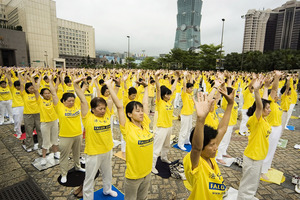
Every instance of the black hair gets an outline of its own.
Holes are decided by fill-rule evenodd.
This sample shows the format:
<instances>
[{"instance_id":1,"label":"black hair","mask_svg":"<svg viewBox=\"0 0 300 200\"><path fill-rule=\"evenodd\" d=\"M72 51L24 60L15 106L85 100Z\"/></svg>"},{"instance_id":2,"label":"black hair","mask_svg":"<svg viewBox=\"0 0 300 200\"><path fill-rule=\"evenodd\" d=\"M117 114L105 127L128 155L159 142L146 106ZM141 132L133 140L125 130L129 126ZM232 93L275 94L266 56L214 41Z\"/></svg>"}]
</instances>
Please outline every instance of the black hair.
<instances>
[{"instance_id":1,"label":"black hair","mask_svg":"<svg viewBox=\"0 0 300 200\"><path fill-rule=\"evenodd\" d=\"M80 88L82 88L84 84L88 84L87 85L89 84L87 83L83 81L82 81L80 85ZM89 89L87 87L87 91L90 93Z\"/></svg>"},{"instance_id":2,"label":"black hair","mask_svg":"<svg viewBox=\"0 0 300 200\"><path fill-rule=\"evenodd\" d=\"M194 86L192 83L186 83L186 88L190 88Z\"/></svg>"},{"instance_id":3,"label":"black hair","mask_svg":"<svg viewBox=\"0 0 300 200\"><path fill-rule=\"evenodd\" d=\"M132 87L131 86L128 90L128 96L132 95L133 94L137 94L137 92L136 88Z\"/></svg>"},{"instance_id":4,"label":"black hair","mask_svg":"<svg viewBox=\"0 0 300 200\"><path fill-rule=\"evenodd\" d=\"M104 95L106 90L108 89L107 85L103 85L101 89L101 94Z\"/></svg>"},{"instance_id":5,"label":"black hair","mask_svg":"<svg viewBox=\"0 0 300 200\"><path fill-rule=\"evenodd\" d=\"M87 80L92 80L92 77L91 76L87 76Z\"/></svg>"},{"instance_id":6,"label":"black hair","mask_svg":"<svg viewBox=\"0 0 300 200\"><path fill-rule=\"evenodd\" d=\"M47 89L51 94L51 91L47 88L42 88L40 92L40 96L41 94L42 96Z\"/></svg>"},{"instance_id":7,"label":"black hair","mask_svg":"<svg viewBox=\"0 0 300 200\"><path fill-rule=\"evenodd\" d=\"M161 88L161 98L162 100L164 96L167 95L171 95L172 93L172 91L170 89L163 85L164 86L161 86L160 90Z\"/></svg>"},{"instance_id":8,"label":"black hair","mask_svg":"<svg viewBox=\"0 0 300 200\"><path fill-rule=\"evenodd\" d=\"M0 84L6 83L4 84L8 83L7 82L3 80L1 82L0 80Z\"/></svg>"},{"instance_id":9,"label":"black hair","mask_svg":"<svg viewBox=\"0 0 300 200\"><path fill-rule=\"evenodd\" d=\"M18 80L14 82L14 87L16 87L20 86L20 81Z\"/></svg>"},{"instance_id":10,"label":"black hair","mask_svg":"<svg viewBox=\"0 0 300 200\"><path fill-rule=\"evenodd\" d=\"M69 98L74 98L75 100L75 94L71 93L64 93L61 99L60 100L63 104L63 101L65 101Z\"/></svg>"},{"instance_id":11,"label":"black hair","mask_svg":"<svg viewBox=\"0 0 300 200\"><path fill-rule=\"evenodd\" d=\"M163 78L164 79L168 78L168 75L164 75Z\"/></svg>"},{"instance_id":12,"label":"black hair","mask_svg":"<svg viewBox=\"0 0 300 200\"><path fill-rule=\"evenodd\" d=\"M254 113L256 109L256 102L253 103L253 104L248 110L246 114L247 114L247 116L251 117ZM263 108L263 110L266 106L266 105L271 103L271 101L270 100L262 99L260 100L262 100Z\"/></svg>"},{"instance_id":13,"label":"black hair","mask_svg":"<svg viewBox=\"0 0 300 200\"><path fill-rule=\"evenodd\" d=\"M204 150L205 146L207 146L213 138L214 139L215 139L218 133L219 132L215 129L207 125L204 125L204 131L203 146L202 150ZM190 140L191 145L192 143L192 141L194 133L195 127L191 130L190 138L189 138Z\"/></svg>"},{"instance_id":14,"label":"black hair","mask_svg":"<svg viewBox=\"0 0 300 200\"><path fill-rule=\"evenodd\" d=\"M106 108L107 106L107 102L101 97L95 97L91 100L90 104L91 108L91 113L93 113L92 109L96 108L99 104L101 104L105 105Z\"/></svg>"},{"instance_id":15,"label":"black hair","mask_svg":"<svg viewBox=\"0 0 300 200\"><path fill-rule=\"evenodd\" d=\"M36 81L40 78L36 76L37 77L34 77L35 82Z\"/></svg>"},{"instance_id":16,"label":"black hair","mask_svg":"<svg viewBox=\"0 0 300 200\"><path fill-rule=\"evenodd\" d=\"M101 80L100 78L99 83L101 86L104 82L104 80L102 79Z\"/></svg>"},{"instance_id":17,"label":"black hair","mask_svg":"<svg viewBox=\"0 0 300 200\"><path fill-rule=\"evenodd\" d=\"M67 76L66 76L64 80L64 83L67 84L71 82L72 82L70 78Z\"/></svg>"},{"instance_id":18,"label":"black hair","mask_svg":"<svg viewBox=\"0 0 300 200\"><path fill-rule=\"evenodd\" d=\"M286 85L285 85L281 88L280 93L283 94L284 94L284 93L286 89ZM289 91L291 91L291 87L289 87Z\"/></svg>"},{"instance_id":19,"label":"black hair","mask_svg":"<svg viewBox=\"0 0 300 200\"><path fill-rule=\"evenodd\" d=\"M128 115L128 113L132 113L132 112L134 108L139 108L137 107L143 108L143 106L140 102L136 101L133 101L129 102L126 106L126 114L127 118L131 121L131 119Z\"/></svg>"},{"instance_id":20,"label":"black hair","mask_svg":"<svg viewBox=\"0 0 300 200\"><path fill-rule=\"evenodd\" d=\"M25 84L25 90L27 94L30 94L28 90L29 87L33 86L32 82L29 82Z\"/></svg>"},{"instance_id":21,"label":"black hair","mask_svg":"<svg viewBox=\"0 0 300 200\"><path fill-rule=\"evenodd\" d=\"M45 80L49 79L48 76L44 76L43 80L45 81Z\"/></svg>"},{"instance_id":22,"label":"black hair","mask_svg":"<svg viewBox=\"0 0 300 200\"><path fill-rule=\"evenodd\" d=\"M150 80L150 84L155 83L155 81L156 80L152 79Z\"/></svg>"}]
</instances>

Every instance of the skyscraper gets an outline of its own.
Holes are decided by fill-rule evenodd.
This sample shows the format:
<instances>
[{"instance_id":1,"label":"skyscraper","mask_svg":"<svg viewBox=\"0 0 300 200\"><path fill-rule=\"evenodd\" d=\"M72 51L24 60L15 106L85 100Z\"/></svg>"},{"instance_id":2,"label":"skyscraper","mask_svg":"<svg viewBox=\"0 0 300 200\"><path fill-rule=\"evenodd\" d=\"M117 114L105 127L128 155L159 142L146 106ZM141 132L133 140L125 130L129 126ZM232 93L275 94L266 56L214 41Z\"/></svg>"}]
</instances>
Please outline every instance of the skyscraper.
<instances>
[{"instance_id":1,"label":"skyscraper","mask_svg":"<svg viewBox=\"0 0 300 200\"><path fill-rule=\"evenodd\" d=\"M176 37L175 40L174 48L179 48L183 50L188 50L200 46L200 28L201 18L202 0L178 0L177 3L178 8L177 21Z\"/></svg>"},{"instance_id":2,"label":"skyscraper","mask_svg":"<svg viewBox=\"0 0 300 200\"><path fill-rule=\"evenodd\" d=\"M271 51L279 49L289 49L300 50L300 1L291 0L288 1L280 7L273 9L274 10L269 9L261 11L255 10L249 10L245 16L246 19L245 24L244 39L243 48L243 52L258 50L262 52Z\"/></svg>"}]
</instances>

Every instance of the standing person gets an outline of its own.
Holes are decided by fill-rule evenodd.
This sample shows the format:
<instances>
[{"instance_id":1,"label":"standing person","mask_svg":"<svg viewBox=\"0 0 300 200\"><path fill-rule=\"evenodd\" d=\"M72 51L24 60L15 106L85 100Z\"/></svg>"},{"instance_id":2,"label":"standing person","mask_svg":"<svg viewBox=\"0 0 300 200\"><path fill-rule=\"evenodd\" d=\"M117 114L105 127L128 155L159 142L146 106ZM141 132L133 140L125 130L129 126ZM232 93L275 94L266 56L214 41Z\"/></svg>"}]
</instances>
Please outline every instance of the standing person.
<instances>
[{"instance_id":1,"label":"standing person","mask_svg":"<svg viewBox=\"0 0 300 200\"><path fill-rule=\"evenodd\" d=\"M112 135L110 127L110 121L112 106L111 100L106 101L100 97L96 97L92 99L90 103L91 111L89 111L89 107L88 102L83 91L85 91L87 87L87 83L83 84L82 91L78 83L86 78L84 77L74 80L74 87L75 91L81 102L81 114L86 133L86 137L85 139L86 143L85 150L86 157L85 161L86 171L85 178L83 186L83 196L85 200L94 200L94 182L95 176L99 168L103 177L103 193L110 196L117 197L117 193L111 189L112 171L111 163L113 143Z\"/></svg>"},{"instance_id":2,"label":"standing person","mask_svg":"<svg viewBox=\"0 0 300 200\"><path fill-rule=\"evenodd\" d=\"M35 94L38 105L40 109L40 110L41 131L43 140L42 147L42 154L41 165L43 166L47 164L46 153L52 145L52 149L54 153L54 157L55 159L59 159L60 158L60 154L58 151L58 131L59 133L58 126L58 118L56 113L54 107L52 96L50 90L47 88L42 88L39 94L39 89L38 85L35 85ZM40 96L41 94L42 98Z\"/></svg>"},{"instance_id":3,"label":"standing person","mask_svg":"<svg viewBox=\"0 0 300 200\"><path fill-rule=\"evenodd\" d=\"M11 77L11 73L9 72L8 71L7 76L8 82L12 96L12 109L14 124L14 129L16 132L18 140L21 136L22 135L21 126L23 119L24 104L23 101L20 91L20 81L18 80L14 81L14 83L12 83Z\"/></svg>"},{"instance_id":4,"label":"standing person","mask_svg":"<svg viewBox=\"0 0 300 200\"><path fill-rule=\"evenodd\" d=\"M153 150L153 134L151 133L149 128L150 120L148 116L148 88L145 88L145 92L143 98L143 104L137 101L132 101L127 104L124 114L124 109L122 103L118 98L114 91L110 80L107 85L110 92L113 100L116 105L118 112L120 122L120 126L121 132L126 142L126 162L125 183L124 187L125 191L125 200L147 199L147 196L150 185L151 179L151 173ZM147 87L147 84L141 84L145 87ZM127 117L125 117L125 112Z\"/></svg>"},{"instance_id":5,"label":"standing person","mask_svg":"<svg viewBox=\"0 0 300 200\"><path fill-rule=\"evenodd\" d=\"M12 104L12 95L9 87L7 84L6 80L2 80L1 82L0 80L0 116L1 114L0 121L0 125L3 125L4 123L4 116L6 112L4 111L7 111L9 118L8 124L9 123L13 123L14 121L13 122ZM7 79L7 72L6 74L5 72L5 76ZM12 73L10 72L9 72L8 73Z\"/></svg>"},{"instance_id":6,"label":"standing person","mask_svg":"<svg viewBox=\"0 0 300 200\"><path fill-rule=\"evenodd\" d=\"M282 111L280 107L277 103L279 99L277 95L278 87L280 78L283 73L279 71L275 71L274 76L275 74L275 76L272 88L268 97L268 100L270 100L270 107L271 111L269 115L265 118L271 126L272 131L269 137L269 144L268 153L266 157L263 162L262 171L261 177L266 180L270 179L265 175L271 167L272 161L274 157L277 146L278 143L282 133ZM265 83L264 88L265 86L264 92L267 93L270 85L270 81L266 79Z\"/></svg>"},{"instance_id":7,"label":"standing person","mask_svg":"<svg viewBox=\"0 0 300 200\"><path fill-rule=\"evenodd\" d=\"M148 86L149 100L149 106L150 114L154 114L155 112L155 81L156 80L152 79L151 78L150 83Z\"/></svg>"},{"instance_id":8,"label":"standing person","mask_svg":"<svg viewBox=\"0 0 300 200\"><path fill-rule=\"evenodd\" d=\"M26 135L26 139L22 141L24 142L22 146L27 152L31 152L33 148L33 150L37 150L37 149L42 147L42 136L40 126L40 110L36 100L35 92L33 84L34 81L26 83L28 74L26 72L24 79L22 78L20 73L23 71L19 71L18 74L20 82L21 82L20 86L20 90L21 94L24 104L24 110L23 114L25 129ZM38 139L38 143L34 145L33 136L33 131L35 127L35 131L36 129ZM35 77L37 73L32 74L32 80L34 76ZM39 82L41 77L40 75Z\"/></svg>"},{"instance_id":9,"label":"standing person","mask_svg":"<svg viewBox=\"0 0 300 200\"><path fill-rule=\"evenodd\" d=\"M228 102L228 104L223 117L217 129L217 130L209 126L204 125L205 119L209 112L213 100L202 94L198 95L198 100L194 101L197 115L196 125L191 134L190 140L192 144L192 151L186 155L183 160L185 173L187 180L192 187L192 191L188 199L188 200L209 199L222 199L226 189L219 167L214 158L215 158L218 147L227 129L231 113L232 108L234 104L235 91L233 91L228 96L226 90L220 88L219 90L225 97Z\"/></svg>"},{"instance_id":10,"label":"standing person","mask_svg":"<svg viewBox=\"0 0 300 200\"><path fill-rule=\"evenodd\" d=\"M289 75L286 79L286 84L282 87L280 93L281 91L281 108L283 112L282 115L282 127L283 129L286 125L286 122L288 117L288 113L292 100L291 90L290 85L290 77Z\"/></svg>"},{"instance_id":11,"label":"standing person","mask_svg":"<svg viewBox=\"0 0 300 200\"><path fill-rule=\"evenodd\" d=\"M158 81L158 76L159 76L161 72L160 70L155 73L156 91L157 91L156 96L156 101L158 113L157 127L154 138L153 155L152 172L155 174L159 173L158 172L155 166L156 166L157 159L160 154L161 154L161 160L169 164L172 163L168 160L167 156L170 146L170 137L172 132L173 108L171 96L174 91L175 91L179 75L177 72L175 80L171 88L171 90L169 89L165 86L160 86L159 79Z\"/></svg>"},{"instance_id":12,"label":"standing person","mask_svg":"<svg viewBox=\"0 0 300 200\"><path fill-rule=\"evenodd\" d=\"M181 112L180 118L181 120L181 126L179 134L178 145L180 149L185 151L187 149L183 146L186 144L189 144L189 140L190 132L192 128L192 119L194 110L193 95L193 84L189 82L187 82L187 77L188 73L184 71L183 87L181 96L183 105Z\"/></svg>"},{"instance_id":13,"label":"standing person","mask_svg":"<svg viewBox=\"0 0 300 200\"><path fill-rule=\"evenodd\" d=\"M262 77L258 79L254 78L253 89L254 87L255 102L253 106L248 109L247 115L250 117L247 123L250 133L248 140L248 144L244 152L243 161L243 175L239 185L238 198L236 199L243 200L253 199L256 193L259 183L263 162L266 157L268 152L269 142L268 138L271 132L271 128L270 124L266 121L265 117L267 117L271 111L270 108L270 101L266 100L267 97L264 95L262 100L259 93L263 80Z\"/></svg>"},{"instance_id":14,"label":"standing person","mask_svg":"<svg viewBox=\"0 0 300 200\"><path fill-rule=\"evenodd\" d=\"M70 152L72 151L75 169L76 170L86 172L81 167L79 159L80 155L80 149L82 137L82 130L80 116L80 102L78 98L75 98L75 95L72 93L64 93L60 101L59 100L55 89L53 85L52 77L50 75L50 90L52 94L53 102L59 121L59 134L60 142L59 147L61 152L60 159L61 180L62 184L67 182L68 165L68 160Z\"/></svg>"}]
</instances>

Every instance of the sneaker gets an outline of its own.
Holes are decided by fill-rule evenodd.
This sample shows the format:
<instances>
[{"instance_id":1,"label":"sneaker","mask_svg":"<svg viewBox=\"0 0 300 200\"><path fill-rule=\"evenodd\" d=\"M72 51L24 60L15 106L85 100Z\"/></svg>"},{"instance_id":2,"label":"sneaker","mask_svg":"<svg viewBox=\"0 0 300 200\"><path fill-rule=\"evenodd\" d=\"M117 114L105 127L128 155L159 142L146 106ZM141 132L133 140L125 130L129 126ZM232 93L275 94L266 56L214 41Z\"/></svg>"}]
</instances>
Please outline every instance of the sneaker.
<instances>
[{"instance_id":1,"label":"sneaker","mask_svg":"<svg viewBox=\"0 0 300 200\"><path fill-rule=\"evenodd\" d=\"M54 155L54 159L60 159L60 152L55 152Z\"/></svg>"},{"instance_id":2,"label":"sneaker","mask_svg":"<svg viewBox=\"0 0 300 200\"><path fill-rule=\"evenodd\" d=\"M48 163L47 162L46 158L42 158L41 161L40 165L41 164L43 166L44 166Z\"/></svg>"},{"instance_id":3,"label":"sneaker","mask_svg":"<svg viewBox=\"0 0 300 200\"><path fill-rule=\"evenodd\" d=\"M297 184L300 179L300 177L296 176L298 175L293 175L292 179L292 183L295 184Z\"/></svg>"},{"instance_id":4,"label":"sneaker","mask_svg":"<svg viewBox=\"0 0 300 200\"><path fill-rule=\"evenodd\" d=\"M155 167L153 168L152 169L152 173L156 175L157 173L158 175L158 171Z\"/></svg>"},{"instance_id":5,"label":"sneaker","mask_svg":"<svg viewBox=\"0 0 300 200\"><path fill-rule=\"evenodd\" d=\"M300 194L300 180L298 178L298 182L295 186L295 191Z\"/></svg>"},{"instance_id":6,"label":"sneaker","mask_svg":"<svg viewBox=\"0 0 300 200\"><path fill-rule=\"evenodd\" d=\"M181 150L186 151L186 148L183 146L178 146Z\"/></svg>"},{"instance_id":7,"label":"sneaker","mask_svg":"<svg viewBox=\"0 0 300 200\"><path fill-rule=\"evenodd\" d=\"M247 136L245 135L247 134L239 132L239 135L243 136Z\"/></svg>"},{"instance_id":8,"label":"sneaker","mask_svg":"<svg viewBox=\"0 0 300 200\"><path fill-rule=\"evenodd\" d=\"M162 158L161 161L168 164L171 164L171 160L170 162L167 158Z\"/></svg>"},{"instance_id":9,"label":"sneaker","mask_svg":"<svg viewBox=\"0 0 300 200\"><path fill-rule=\"evenodd\" d=\"M27 152L31 152L32 150L32 148L28 148L27 150L26 145L22 145L23 149Z\"/></svg>"},{"instance_id":10,"label":"sneaker","mask_svg":"<svg viewBox=\"0 0 300 200\"><path fill-rule=\"evenodd\" d=\"M35 143L33 149L34 150L38 150L39 148L38 147L38 143Z\"/></svg>"},{"instance_id":11,"label":"sneaker","mask_svg":"<svg viewBox=\"0 0 300 200\"><path fill-rule=\"evenodd\" d=\"M84 172L87 171L83 168L78 168L80 169L76 169L76 171Z\"/></svg>"},{"instance_id":12,"label":"sneaker","mask_svg":"<svg viewBox=\"0 0 300 200\"><path fill-rule=\"evenodd\" d=\"M67 181L67 176L62 176L61 179L61 183L66 183Z\"/></svg>"},{"instance_id":13,"label":"sneaker","mask_svg":"<svg viewBox=\"0 0 300 200\"><path fill-rule=\"evenodd\" d=\"M295 144L294 147L296 149L300 149L300 144Z\"/></svg>"},{"instance_id":14,"label":"sneaker","mask_svg":"<svg viewBox=\"0 0 300 200\"><path fill-rule=\"evenodd\" d=\"M116 192L112 190L107 191L109 192L105 192L103 191L104 196L105 195L109 195L113 197L117 197L118 196L117 192Z\"/></svg>"},{"instance_id":15,"label":"sneaker","mask_svg":"<svg viewBox=\"0 0 300 200\"><path fill-rule=\"evenodd\" d=\"M22 134L17 134L16 138L19 139L21 138Z\"/></svg>"}]
</instances>

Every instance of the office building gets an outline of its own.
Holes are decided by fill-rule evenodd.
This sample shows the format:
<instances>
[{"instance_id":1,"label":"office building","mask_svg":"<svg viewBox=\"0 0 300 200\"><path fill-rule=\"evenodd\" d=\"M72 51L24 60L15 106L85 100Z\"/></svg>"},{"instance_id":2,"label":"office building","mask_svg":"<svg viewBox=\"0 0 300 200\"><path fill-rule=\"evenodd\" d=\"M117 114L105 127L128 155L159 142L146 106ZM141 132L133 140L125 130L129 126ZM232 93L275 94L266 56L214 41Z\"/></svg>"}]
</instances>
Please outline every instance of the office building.
<instances>
[{"instance_id":1,"label":"office building","mask_svg":"<svg viewBox=\"0 0 300 200\"><path fill-rule=\"evenodd\" d=\"M201 18L202 0L178 0L177 3L178 9L176 34L174 48L179 48L183 50L188 50L196 48L200 46L200 28Z\"/></svg>"}]
</instances>

